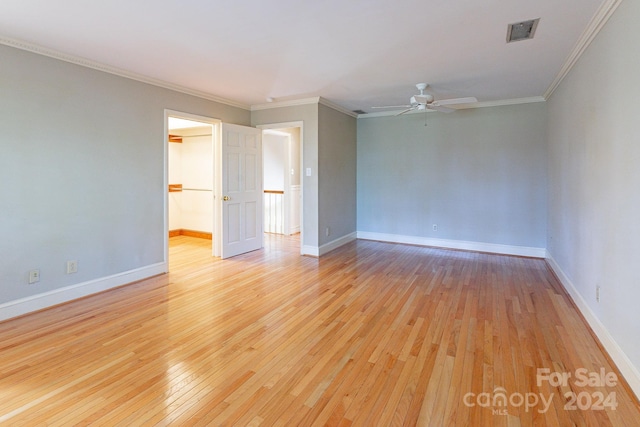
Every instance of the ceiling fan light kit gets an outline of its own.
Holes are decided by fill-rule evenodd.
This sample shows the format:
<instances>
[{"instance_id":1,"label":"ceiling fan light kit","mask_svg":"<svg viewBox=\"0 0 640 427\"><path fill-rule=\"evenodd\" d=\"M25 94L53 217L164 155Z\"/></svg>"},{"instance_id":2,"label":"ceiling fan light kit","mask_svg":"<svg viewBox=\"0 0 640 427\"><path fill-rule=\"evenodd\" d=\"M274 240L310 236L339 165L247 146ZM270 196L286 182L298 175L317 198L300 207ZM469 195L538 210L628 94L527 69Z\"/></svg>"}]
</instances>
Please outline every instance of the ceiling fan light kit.
<instances>
[{"instance_id":1,"label":"ceiling fan light kit","mask_svg":"<svg viewBox=\"0 0 640 427\"><path fill-rule=\"evenodd\" d=\"M453 108L446 107L445 105L466 104L478 102L475 97L455 98L454 99L436 100L433 94L428 92L427 89L429 85L425 83L417 83L416 87L420 93L410 97L410 105L392 106L387 106L371 107L374 108L406 108L395 115L398 116L415 110L419 111L434 110L447 113L457 111Z\"/></svg>"}]
</instances>

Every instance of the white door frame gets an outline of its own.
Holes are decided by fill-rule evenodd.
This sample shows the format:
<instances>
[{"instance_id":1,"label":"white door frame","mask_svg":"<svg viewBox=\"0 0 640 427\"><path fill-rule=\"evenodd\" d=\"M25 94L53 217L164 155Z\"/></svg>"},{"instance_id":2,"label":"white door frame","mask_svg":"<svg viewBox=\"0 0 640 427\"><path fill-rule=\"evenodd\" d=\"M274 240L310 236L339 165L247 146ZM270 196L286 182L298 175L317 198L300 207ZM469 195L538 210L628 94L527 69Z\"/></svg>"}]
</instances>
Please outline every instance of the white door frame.
<instances>
[{"instance_id":1,"label":"white door frame","mask_svg":"<svg viewBox=\"0 0 640 427\"><path fill-rule=\"evenodd\" d=\"M169 135L168 122L169 117L173 117L205 123L212 125L214 128L212 132L213 154L212 162L215 166L216 154L216 147L219 143L220 125L222 121L218 119L169 109L164 109L164 141L163 145L164 149L164 193L164 234L163 239L165 263L168 271L169 251L168 234L169 230L168 213L169 208L168 203L169 200L168 195L168 175L169 171L168 154L168 139ZM214 202L218 196L215 191L219 173L214 169L214 182L212 183L214 190ZM214 204L213 219L214 230L217 223L220 219ZM215 250L216 235L213 236L214 241L213 248Z\"/></svg>"},{"instance_id":2,"label":"white door frame","mask_svg":"<svg viewBox=\"0 0 640 427\"><path fill-rule=\"evenodd\" d=\"M299 161L300 173L300 190L301 194L300 211L300 252L303 256L305 254L303 250L304 244L304 191L304 167L303 169L304 161L304 130L303 121L295 121L291 122L285 122L257 125L256 127L263 130L267 129L300 128L300 157ZM290 175L289 171L291 166L287 159L285 173L288 178L285 179L285 197L289 197L290 193ZM288 149L290 153L291 138L289 138ZM285 214L286 220L290 219L288 213ZM289 229L289 224L285 224L285 229ZM289 158L289 154L286 155L288 160ZM286 203L287 207L290 204Z\"/></svg>"},{"instance_id":3,"label":"white door frame","mask_svg":"<svg viewBox=\"0 0 640 427\"><path fill-rule=\"evenodd\" d=\"M286 152L284 170L284 185L285 187L283 197L284 208L283 217L284 224L283 225L283 232L286 236L290 236L290 220L291 198L291 159L290 159L292 140L290 133L286 138L285 148ZM299 173L302 173L301 169Z\"/></svg>"}]
</instances>

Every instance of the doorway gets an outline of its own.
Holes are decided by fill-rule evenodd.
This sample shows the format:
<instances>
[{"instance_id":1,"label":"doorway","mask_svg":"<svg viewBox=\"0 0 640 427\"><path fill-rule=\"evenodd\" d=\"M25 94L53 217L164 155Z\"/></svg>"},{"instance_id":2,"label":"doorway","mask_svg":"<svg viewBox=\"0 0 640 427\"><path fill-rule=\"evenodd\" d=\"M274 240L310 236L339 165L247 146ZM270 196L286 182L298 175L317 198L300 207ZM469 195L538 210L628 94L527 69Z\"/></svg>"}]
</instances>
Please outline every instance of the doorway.
<instances>
[{"instance_id":1,"label":"doorway","mask_svg":"<svg viewBox=\"0 0 640 427\"><path fill-rule=\"evenodd\" d=\"M302 180L302 156L303 126L302 122L290 122L257 126L263 130L264 200L264 229L266 234L277 234L287 236L298 235L300 248L302 254L303 209Z\"/></svg>"},{"instance_id":2,"label":"doorway","mask_svg":"<svg viewBox=\"0 0 640 427\"><path fill-rule=\"evenodd\" d=\"M262 248L263 244L262 209L263 202L262 143L262 131L252 127L224 123L219 120L172 111L165 109L165 188L169 188L165 194L165 256L168 261L169 236L183 235L211 240L211 255L224 259Z\"/></svg>"},{"instance_id":3,"label":"doorway","mask_svg":"<svg viewBox=\"0 0 640 427\"><path fill-rule=\"evenodd\" d=\"M224 123L217 119L169 110L165 110L165 190L165 231L164 235L165 259L169 260L169 236L183 235L190 236L207 241L213 256L224 258L263 247L263 162L262 133L267 128L287 136L284 166L281 173L284 183L283 194L287 220L285 226L289 235L299 234L296 240L302 255L303 221L303 179L301 175L303 154L303 122L282 123L254 128ZM255 169L247 169L248 165L254 165Z\"/></svg>"},{"instance_id":4,"label":"doorway","mask_svg":"<svg viewBox=\"0 0 640 427\"><path fill-rule=\"evenodd\" d=\"M218 134L219 121L213 119L176 112L167 111L165 115L166 135L166 186L165 251L168 260L169 237L188 236L208 241L205 245L212 253L214 240L214 226L216 218L214 207L215 159L215 145Z\"/></svg>"}]
</instances>

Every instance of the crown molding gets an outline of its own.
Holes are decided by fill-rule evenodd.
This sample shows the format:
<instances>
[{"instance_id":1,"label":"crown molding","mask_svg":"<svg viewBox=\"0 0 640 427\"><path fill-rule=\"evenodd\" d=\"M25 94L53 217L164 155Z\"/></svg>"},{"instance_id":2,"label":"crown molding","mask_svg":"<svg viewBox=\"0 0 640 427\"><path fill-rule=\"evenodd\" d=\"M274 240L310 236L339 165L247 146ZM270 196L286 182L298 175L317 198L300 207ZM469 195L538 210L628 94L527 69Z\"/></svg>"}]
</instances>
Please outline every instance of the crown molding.
<instances>
[{"instance_id":1,"label":"crown molding","mask_svg":"<svg viewBox=\"0 0 640 427\"><path fill-rule=\"evenodd\" d=\"M465 108L476 108L493 107L524 104L541 102L545 102L547 100L542 96L534 96L532 97L528 97L509 99L494 101L490 101L480 102L473 104Z\"/></svg>"},{"instance_id":2,"label":"crown molding","mask_svg":"<svg viewBox=\"0 0 640 427\"><path fill-rule=\"evenodd\" d=\"M535 96L533 97L528 97L493 101L479 102L472 104L465 104L465 106L461 108L456 108L459 110L472 109L490 107L494 107L542 102L547 100L541 96ZM378 117L393 116L397 115L400 110L393 111L389 111L363 114L356 116L359 118L373 118ZM428 109L426 110L416 110L410 111L404 114L434 113L438 111Z\"/></svg>"},{"instance_id":3,"label":"crown molding","mask_svg":"<svg viewBox=\"0 0 640 427\"><path fill-rule=\"evenodd\" d=\"M191 89L186 87L114 67L85 58L65 53L39 45L16 39L0 36L0 44L67 62L137 81L159 87L212 101L234 107L249 110L250 106L239 102L219 97L207 92Z\"/></svg>"},{"instance_id":4,"label":"crown molding","mask_svg":"<svg viewBox=\"0 0 640 427\"><path fill-rule=\"evenodd\" d=\"M543 95L545 99L549 99L553 93L568 74L587 48L603 27L623 0L605 0L592 18L568 57L560 71L554 80Z\"/></svg>"}]
</instances>

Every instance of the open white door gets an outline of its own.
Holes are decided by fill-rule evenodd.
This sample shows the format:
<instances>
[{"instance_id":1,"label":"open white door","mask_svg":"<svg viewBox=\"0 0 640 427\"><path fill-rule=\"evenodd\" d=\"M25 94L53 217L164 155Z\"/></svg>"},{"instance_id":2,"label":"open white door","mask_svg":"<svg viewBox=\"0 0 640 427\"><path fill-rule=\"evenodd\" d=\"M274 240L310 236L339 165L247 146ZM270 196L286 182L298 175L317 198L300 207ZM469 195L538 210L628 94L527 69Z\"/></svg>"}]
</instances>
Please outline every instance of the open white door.
<instances>
[{"instance_id":1,"label":"open white door","mask_svg":"<svg viewBox=\"0 0 640 427\"><path fill-rule=\"evenodd\" d=\"M221 150L220 154L222 178L220 192L222 201L216 205L221 208L221 229L220 236L221 250L220 254L223 259L262 248L263 242L263 226L262 149L261 130L254 128L223 123L221 129L222 136L220 146Z\"/></svg>"}]
</instances>

